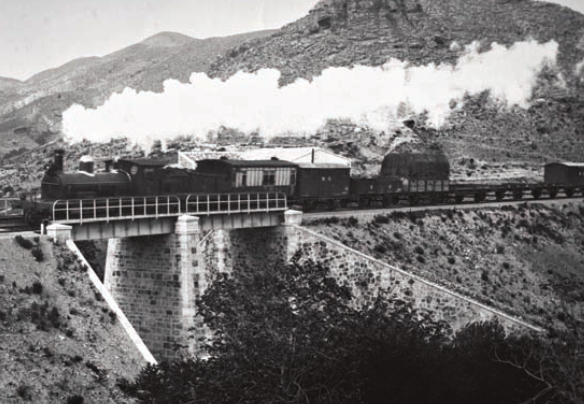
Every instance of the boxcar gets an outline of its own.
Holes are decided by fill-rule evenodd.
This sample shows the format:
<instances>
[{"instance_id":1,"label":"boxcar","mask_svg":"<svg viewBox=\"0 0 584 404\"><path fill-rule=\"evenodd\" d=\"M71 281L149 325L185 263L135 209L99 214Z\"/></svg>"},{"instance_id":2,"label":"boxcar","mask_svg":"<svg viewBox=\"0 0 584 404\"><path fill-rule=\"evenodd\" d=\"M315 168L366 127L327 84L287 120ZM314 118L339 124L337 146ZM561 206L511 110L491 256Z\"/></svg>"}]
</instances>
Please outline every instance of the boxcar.
<instances>
[{"instance_id":1,"label":"boxcar","mask_svg":"<svg viewBox=\"0 0 584 404\"><path fill-rule=\"evenodd\" d=\"M380 177L385 177L407 179L411 181L428 180L448 181L450 173L450 165L446 156L442 154L404 153L389 153L384 158L380 172Z\"/></svg>"},{"instance_id":2,"label":"boxcar","mask_svg":"<svg viewBox=\"0 0 584 404\"><path fill-rule=\"evenodd\" d=\"M550 163L544 166L544 182L547 184L552 184L570 186L584 186L584 163L562 162L553 162L555 163Z\"/></svg>"},{"instance_id":3,"label":"boxcar","mask_svg":"<svg viewBox=\"0 0 584 404\"><path fill-rule=\"evenodd\" d=\"M341 199L349 197L350 183L350 168L344 165L331 163L298 163L298 184L295 196L298 199L318 199L322 200L333 199Z\"/></svg>"}]
</instances>

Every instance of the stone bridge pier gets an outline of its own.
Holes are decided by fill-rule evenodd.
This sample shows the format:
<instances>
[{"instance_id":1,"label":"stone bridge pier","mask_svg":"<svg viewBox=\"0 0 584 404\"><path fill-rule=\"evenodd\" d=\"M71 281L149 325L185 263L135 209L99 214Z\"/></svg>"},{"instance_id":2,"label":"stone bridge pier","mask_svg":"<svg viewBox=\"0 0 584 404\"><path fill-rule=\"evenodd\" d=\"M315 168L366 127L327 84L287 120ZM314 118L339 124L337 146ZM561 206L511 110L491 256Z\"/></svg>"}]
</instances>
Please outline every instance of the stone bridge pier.
<instances>
[{"instance_id":1,"label":"stone bridge pier","mask_svg":"<svg viewBox=\"0 0 584 404\"><path fill-rule=\"evenodd\" d=\"M193 332L188 330L194 326L196 290L198 274L203 270L197 248L201 238L198 218L194 216L182 216L177 220L174 234L113 239L109 240L104 283L154 356L158 359L169 359L181 354L193 354L195 349Z\"/></svg>"},{"instance_id":2,"label":"stone bridge pier","mask_svg":"<svg viewBox=\"0 0 584 404\"><path fill-rule=\"evenodd\" d=\"M181 356L204 353L200 346L210 334L200 319L196 317L196 300L202 296L211 282L221 273L230 273L234 268L247 268L253 271L258 265L282 263L288 258L288 253L285 226L275 226L251 228L203 230L199 217L185 215L178 218L172 234L109 239L104 283L139 335L157 360L169 359ZM299 224L300 214L286 212L285 221L289 224Z\"/></svg>"}]
</instances>

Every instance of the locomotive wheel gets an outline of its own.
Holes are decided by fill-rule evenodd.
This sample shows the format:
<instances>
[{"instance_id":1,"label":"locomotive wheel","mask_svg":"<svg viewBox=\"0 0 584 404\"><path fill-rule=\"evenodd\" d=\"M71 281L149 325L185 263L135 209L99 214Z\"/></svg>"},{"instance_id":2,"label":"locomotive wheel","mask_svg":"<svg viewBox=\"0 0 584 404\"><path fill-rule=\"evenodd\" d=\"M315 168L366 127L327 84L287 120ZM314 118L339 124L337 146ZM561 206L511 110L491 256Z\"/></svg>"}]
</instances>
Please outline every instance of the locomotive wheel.
<instances>
[{"instance_id":1,"label":"locomotive wheel","mask_svg":"<svg viewBox=\"0 0 584 404\"><path fill-rule=\"evenodd\" d=\"M418 204L420 200L419 196L415 195L410 195L409 198L409 204L412 206L414 206Z\"/></svg>"},{"instance_id":2,"label":"locomotive wheel","mask_svg":"<svg viewBox=\"0 0 584 404\"><path fill-rule=\"evenodd\" d=\"M565 195L569 198L573 197L574 195L574 189L572 188L566 188L565 191Z\"/></svg>"},{"instance_id":3,"label":"locomotive wheel","mask_svg":"<svg viewBox=\"0 0 584 404\"><path fill-rule=\"evenodd\" d=\"M537 199L536 200L540 198L542 193L542 190L538 188L534 189L533 188L532 193L533 199Z\"/></svg>"},{"instance_id":4,"label":"locomotive wheel","mask_svg":"<svg viewBox=\"0 0 584 404\"><path fill-rule=\"evenodd\" d=\"M346 199L341 199L340 201L340 205L342 208L346 208L348 205L349 201Z\"/></svg>"},{"instance_id":5,"label":"locomotive wheel","mask_svg":"<svg viewBox=\"0 0 584 404\"><path fill-rule=\"evenodd\" d=\"M558 191L556 188L550 188L548 192L549 192L549 195L550 199L553 199L557 197Z\"/></svg>"},{"instance_id":6,"label":"locomotive wheel","mask_svg":"<svg viewBox=\"0 0 584 404\"><path fill-rule=\"evenodd\" d=\"M304 213L305 212L308 212L312 210L316 205L317 204L313 201L309 200L304 200L302 204Z\"/></svg>"},{"instance_id":7,"label":"locomotive wheel","mask_svg":"<svg viewBox=\"0 0 584 404\"><path fill-rule=\"evenodd\" d=\"M370 199L366 198L363 198L359 200L359 206L360 208L364 208L369 207L371 202Z\"/></svg>"},{"instance_id":8,"label":"locomotive wheel","mask_svg":"<svg viewBox=\"0 0 584 404\"><path fill-rule=\"evenodd\" d=\"M523 196L523 191L521 190L517 190L513 191L513 199L516 200L521 200Z\"/></svg>"},{"instance_id":9,"label":"locomotive wheel","mask_svg":"<svg viewBox=\"0 0 584 404\"><path fill-rule=\"evenodd\" d=\"M455 198L455 203L458 204L462 203L464 200L464 196L462 195L456 195Z\"/></svg>"},{"instance_id":10,"label":"locomotive wheel","mask_svg":"<svg viewBox=\"0 0 584 404\"><path fill-rule=\"evenodd\" d=\"M474 201L477 203L479 203L485 200L486 196L485 193L478 193L474 195Z\"/></svg>"},{"instance_id":11,"label":"locomotive wheel","mask_svg":"<svg viewBox=\"0 0 584 404\"><path fill-rule=\"evenodd\" d=\"M505 191L496 191L495 195L496 201L502 201L504 199L505 195Z\"/></svg>"},{"instance_id":12,"label":"locomotive wheel","mask_svg":"<svg viewBox=\"0 0 584 404\"><path fill-rule=\"evenodd\" d=\"M391 198L386 196L387 197L383 197L382 203L384 207L386 207L391 206L392 202L391 204Z\"/></svg>"},{"instance_id":13,"label":"locomotive wheel","mask_svg":"<svg viewBox=\"0 0 584 404\"><path fill-rule=\"evenodd\" d=\"M39 215L32 211L27 211L24 216L25 221L28 225L37 227L40 226L42 220L40 219Z\"/></svg>"},{"instance_id":14,"label":"locomotive wheel","mask_svg":"<svg viewBox=\"0 0 584 404\"><path fill-rule=\"evenodd\" d=\"M327 209L330 211L334 211L336 207L335 201L331 199L330 199L326 201Z\"/></svg>"},{"instance_id":15,"label":"locomotive wheel","mask_svg":"<svg viewBox=\"0 0 584 404\"><path fill-rule=\"evenodd\" d=\"M399 196L393 196L391 199L391 203L394 205L398 205L400 201L400 200Z\"/></svg>"}]
</instances>

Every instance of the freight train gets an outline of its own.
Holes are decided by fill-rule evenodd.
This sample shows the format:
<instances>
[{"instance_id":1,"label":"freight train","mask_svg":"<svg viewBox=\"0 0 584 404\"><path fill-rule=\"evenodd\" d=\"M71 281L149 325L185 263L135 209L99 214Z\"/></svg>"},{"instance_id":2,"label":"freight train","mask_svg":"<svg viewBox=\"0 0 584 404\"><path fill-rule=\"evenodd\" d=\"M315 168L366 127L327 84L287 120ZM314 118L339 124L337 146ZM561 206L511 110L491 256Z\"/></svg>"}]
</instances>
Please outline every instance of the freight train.
<instances>
[{"instance_id":1,"label":"freight train","mask_svg":"<svg viewBox=\"0 0 584 404\"><path fill-rule=\"evenodd\" d=\"M285 195L289 206L298 207L306 211L321 208L333 209L354 204L364 208L374 203L384 206L396 205L404 202L413 205L425 203L463 202L466 198L481 202L488 198L499 201L509 197L517 201L528 195L535 199L542 197L555 198L559 193L571 197L584 192L584 163L553 163L545 165L543 181L537 183L455 184L450 182L450 165L445 155L435 154L391 153L385 156L379 174L374 178L353 178L348 166L328 163L296 163L273 158L269 160L248 160L212 159L199 161L195 170L171 168L168 160L147 158L107 160L103 170L96 170L94 160L86 155L80 159L78 172L64 172L64 150L56 150L53 163L47 169L41 183L40 195L28 195L23 202L25 221L35 225L51 217L56 201L78 201L106 198L143 196L148 197L170 195L175 196L179 204L184 204L188 195L275 193Z\"/></svg>"}]
</instances>

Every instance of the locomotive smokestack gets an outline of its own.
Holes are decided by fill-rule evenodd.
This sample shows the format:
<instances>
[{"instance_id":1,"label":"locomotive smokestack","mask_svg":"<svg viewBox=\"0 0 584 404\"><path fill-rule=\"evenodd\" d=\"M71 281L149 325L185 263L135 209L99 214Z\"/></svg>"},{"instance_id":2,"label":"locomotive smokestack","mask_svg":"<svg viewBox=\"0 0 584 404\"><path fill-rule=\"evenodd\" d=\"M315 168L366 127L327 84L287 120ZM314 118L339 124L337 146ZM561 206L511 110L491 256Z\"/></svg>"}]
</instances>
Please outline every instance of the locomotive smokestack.
<instances>
[{"instance_id":1,"label":"locomotive smokestack","mask_svg":"<svg viewBox=\"0 0 584 404\"><path fill-rule=\"evenodd\" d=\"M58 172L62 172L64 168L64 155L65 151L62 149L56 149L54 152L54 161L53 165L52 170Z\"/></svg>"}]
</instances>

